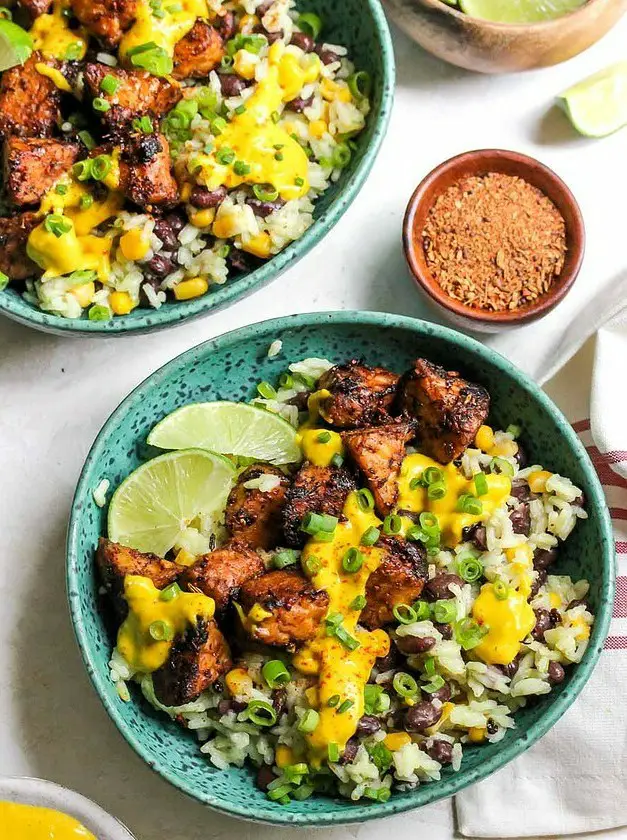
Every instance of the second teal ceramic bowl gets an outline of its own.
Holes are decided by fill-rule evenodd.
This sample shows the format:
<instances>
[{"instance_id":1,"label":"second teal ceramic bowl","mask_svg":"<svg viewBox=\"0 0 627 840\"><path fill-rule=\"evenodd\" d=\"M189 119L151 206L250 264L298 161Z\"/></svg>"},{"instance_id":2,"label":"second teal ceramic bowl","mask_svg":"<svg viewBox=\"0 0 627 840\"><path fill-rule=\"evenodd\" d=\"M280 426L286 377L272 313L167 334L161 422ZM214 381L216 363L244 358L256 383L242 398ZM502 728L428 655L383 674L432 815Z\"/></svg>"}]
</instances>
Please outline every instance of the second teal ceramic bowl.
<instances>
[{"instance_id":1,"label":"second teal ceramic bowl","mask_svg":"<svg viewBox=\"0 0 627 840\"><path fill-rule=\"evenodd\" d=\"M379 0L299 0L296 7L301 11L315 11L325 21L324 42L345 45L357 67L367 71L372 77L371 109L365 131L356 138L357 149L339 181L330 188L316 204L313 225L302 237L258 269L230 280L223 286L215 286L203 297L187 302L168 302L159 309L136 309L128 315L117 317L105 322L90 322L85 316L80 319L67 319L42 311L25 300L16 288L10 287L0 293L0 312L25 325L51 333L107 337L133 333L155 331L221 309L271 282L308 253L335 225L358 194L374 163L387 130L393 102L395 78L394 54L389 29Z\"/></svg>"},{"instance_id":2,"label":"second teal ceramic bowl","mask_svg":"<svg viewBox=\"0 0 627 840\"><path fill-rule=\"evenodd\" d=\"M593 670L608 631L614 591L614 553L610 521L602 490L586 451L560 411L531 380L502 357L468 337L430 323L386 314L337 312L293 316L250 326L207 342L183 354L149 377L121 404L102 429L86 461L74 499L67 548L68 597L74 628L87 670L103 704L126 740L155 771L186 793L224 813L269 823L322 826L363 821L409 810L449 796L491 774L523 752L548 731L577 697ZM444 769L441 781L423 785L413 792L395 793L386 804L370 804L320 797L284 806L271 802L255 786L252 771L244 769L215 770L202 755L192 734L146 707L136 692L128 704L121 701L107 675L112 643L98 608L98 585L94 573L94 552L99 535L106 533L106 510L96 507L91 491L106 477L113 488L141 463L141 450L149 431L164 415L187 403L208 400L250 400L260 380L275 381L290 362L317 355L337 362L357 358L402 372L420 354L485 384L492 396L492 422L502 429L511 423L521 424L531 459L573 479L586 495L589 518L579 523L561 553L557 571L590 581L590 603L597 617L583 662L569 670L566 681L516 714L517 725L500 743L467 747L460 772ZM268 359L268 346L277 338L283 341L282 353Z\"/></svg>"}]
</instances>

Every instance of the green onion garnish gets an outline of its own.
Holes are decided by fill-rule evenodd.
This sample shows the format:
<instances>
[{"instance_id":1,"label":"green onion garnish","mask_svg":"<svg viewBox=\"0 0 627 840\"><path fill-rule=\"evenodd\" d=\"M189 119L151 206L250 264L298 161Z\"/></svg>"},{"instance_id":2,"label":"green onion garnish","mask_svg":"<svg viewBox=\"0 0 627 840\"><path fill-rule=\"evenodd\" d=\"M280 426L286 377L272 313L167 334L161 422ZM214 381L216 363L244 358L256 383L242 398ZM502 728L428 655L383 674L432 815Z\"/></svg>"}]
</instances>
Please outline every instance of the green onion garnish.
<instances>
[{"instance_id":1,"label":"green onion garnish","mask_svg":"<svg viewBox=\"0 0 627 840\"><path fill-rule=\"evenodd\" d=\"M509 588L505 581L501 577L496 577L492 584L495 597L499 600L507 600L509 593Z\"/></svg>"},{"instance_id":2,"label":"green onion garnish","mask_svg":"<svg viewBox=\"0 0 627 840\"><path fill-rule=\"evenodd\" d=\"M421 529L429 536L434 536L440 533L439 521L433 513L426 512L422 512L419 516L419 521Z\"/></svg>"},{"instance_id":3,"label":"green onion garnish","mask_svg":"<svg viewBox=\"0 0 627 840\"><path fill-rule=\"evenodd\" d=\"M383 693L383 689L382 686L374 684L367 684L364 688L364 710L366 714L375 714L380 711L380 699Z\"/></svg>"},{"instance_id":4,"label":"green onion garnish","mask_svg":"<svg viewBox=\"0 0 627 840\"><path fill-rule=\"evenodd\" d=\"M279 384L281 388L288 389L292 389L294 385L294 378L288 373L283 373L279 378ZM259 188L259 185L253 185L253 191L258 198L260 198L259 194L255 191L255 187ZM259 200L265 200L264 198Z\"/></svg>"},{"instance_id":5,"label":"green onion garnish","mask_svg":"<svg viewBox=\"0 0 627 840\"><path fill-rule=\"evenodd\" d=\"M177 583L172 583L172 584L163 589L160 594L160 600L165 602L169 602L177 598L181 593L181 589Z\"/></svg>"},{"instance_id":6,"label":"green onion garnish","mask_svg":"<svg viewBox=\"0 0 627 840\"><path fill-rule=\"evenodd\" d=\"M119 80L114 76L110 74L106 74L103 78L100 84L100 89L107 94L112 95L117 91L121 84Z\"/></svg>"},{"instance_id":7,"label":"green onion garnish","mask_svg":"<svg viewBox=\"0 0 627 840\"><path fill-rule=\"evenodd\" d=\"M430 677L434 675L436 671L436 665L434 657L428 657L424 663L424 671L426 675Z\"/></svg>"},{"instance_id":8,"label":"green onion garnish","mask_svg":"<svg viewBox=\"0 0 627 840\"><path fill-rule=\"evenodd\" d=\"M393 688L400 697L405 698L415 698L418 694L418 685L415 679L409 674L405 672L398 672L394 675L393 682Z\"/></svg>"},{"instance_id":9,"label":"green onion garnish","mask_svg":"<svg viewBox=\"0 0 627 840\"><path fill-rule=\"evenodd\" d=\"M257 390L260 396L266 399L276 399L277 393L273 386L267 381L261 381L257 386Z\"/></svg>"},{"instance_id":10,"label":"green onion garnish","mask_svg":"<svg viewBox=\"0 0 627 840\"><path fill-rule=\"evenodd\" d=\"M80 181L85 181L91 177L92 163L93 163L92 159L85 159L74 164L72 168L72 174Z\"/></svg>"},{"instance_id":11,"label":"green onion garnish","mask_svg":"<svg viewBox=\"0 0 627 840\"><path fill-rule=\"evenodd\" d=\"M355 611L359 611L363 610L367 602L366 598L362 595L357 595L353 600L350 605L350 609Z\"/></svg>"},{"instance_id":12,"label":"green onion garnish","mask_svg":"<svg viewBox=\"0 0 627 840\"><path fill-rule=\"evenodd\" d=\"M82 130L77 133L79 138L88 150L92 149L96 146L96 142L90 132L86 130Z\"/></svg>"},{"instance_id":13,"label":"green onion garnish","mask_svg":"<svg viewBox=\"0 0 627 840\"><path fill-rule=\"evenodd\" d=\"M316 438L317 442L325 444L331 440L331 433L328 431L323 431L318 434Z\"/></svg>"},{"instance_id":14,"label":"green onion garnish","mask_svg":"<svg viewBox=\"0 0 627 840\"><path fill-rule=\"evenodd\" d=\"M435 675L430 682L421 685L422 690L428 693L433 693L437 691L445 685L445 681L441 675Z\"/></svg>"},{"instance_id":15,"label":"green onion garnish","mask_svg":"<svg viewBox=\"0 0 627 840\"><path fill-rule=\"evenodd\" d=\"M352 157L352 152L346 143L339 143L333 151L331 160L334 168L344 168L349 164Z\"/></svg>"},{"instance_id":16,"label":"green onion garnish","mask_svg":"<svg viewBox=\"0 0 627 840\"><path fill-rule=\"evenodd\" d=\"M487 494L489 489L487 479L484 473L480 471L480 473L475 474L473 478L475 486L476 496L482 496Z\"/></svg>"},{"instance_id":17,"label":"green onion garnish","mask_svg":"<svg viewBox=\"0 0 627 840\"><path fill-rule=\"evenodd\" d=\"M310 512L305 515L299 529L310 535L316 536L320 533L326 533L333 534L338 524L338 518L327 514L321 514Z\"/></svg>"},{"instance_id":18,"label":"green onion garnish","mask_svg":"<svg viewBox=\"0 0 627 840\"><path fill-rule=\"evenodd\" d=\"M314 557L307 557L303 562L303 566L306 572L310 577L314 577L321 569L321 562L318 558Z\"/></svg>"},{"instance_id":19,"label":"green onion garnish","mask_svg":"<svg viewBox=\"0 0 627 840\"><path fill-rule=\"evenodd\" d=\"M235 174L242 177L250 174L251 170L251 166L243 161L238 160L234 162L233 169Z\"/></svg>"},{"instance_id":20,"label":"green onion garnish","mask_svg":"<svg viewBox=\"0 0 627 840\"><path fill-rule=\"evenodd\" d=\"M417 600L412 606L412 607L416 614L416 620L420 621L429 619L431 614L431 608L429 603L423 600Z\"/></svg>"},{"instance_id":21,"label":"green onion garnish","mask_svg":"<svg viewBox=\"0 0 627 840\"><path fill-rule=\"evenodd\" d=\"M298 801L303 801L310 797L315 791L315 786L311 784L307 783L308 784L302 784L297 787L293 790L291 794L293 798Z\"/></svg>"},{"instance_id":22,"label":"green onion garnish","mask_svg":"<svg viewBox=\"0 0 627 840\"><path fill-rule=\"evenodd\" d=\"M438 500L443 498L446 494L446 484L443 482L435 482L428 485L427 491L427 495L430 500Z\"/></svg>"},{"instance_id":23,"label":"green onion garnish","mask_svg":"<svg viewBox=\"0 0 627 840\"><path fill-rule=\"evenodd\" d=\"M359 647L361 647L359 641L349 633L344 627L340 625L335 630L334 636L350 651L353 651Z\"/></svg>"},{"instance_id":24,"label":"green onion garnish","mask_svg":"<svg viewBox=\"0 0 627 840\"><path fill-rule=\"evenodd\" d=\"M211 133L215 136L221 135L227 126L227 121L222 117L218 116L211 120L210 125L210 129Z\"/></svg>"},{"instance_id":25,"label":"green onion garnish","mask_svg":"<svg viewBox=\"0 0 627 840\"><path fill-rule=\"evenodd\" d=\"M487 634L488 630L485 626L479 625L477 621L470 617L466 617L455 624L455 637L457 642L461 645L464 650L469 650L477 646L480 642L483 636Z\"/></svg>"},{"instance_id":26,"label":"green onion garnish","mask_svg":"<svg viewBox=\"0 0 627 840\"><path fill-rule=\"evenodd\" d=\"M372 80L369 73L365 71L359 71L350 76L347 81L350 91L356 99L360 99L367 98L371 92L372 84Z\"/></svg>"},{"instance_id":27,"label":"green onion garnish","mask_svg":"<svg viewBox=\"0 0 627 840\"><path fill-rule=\"evenodd\" d=\"M515 471L513 466L507 459L500 457L494 457L490 463L489 468L492 473L500 473L513 478Z\"/></svg>"},{"instance_id":28,"label":"green onion garnish","mask_svg":"<svg viewBox=\"0 0 627 840\"><path fill-rule=\"evenodd\" d=\"M79 203L80 209L87 209L93 205L94 198L89 194L85 194L81 196Z\"/></svg>"},{"instance_id":29,"label":"green onion garnish","mask_svg":"<svg viewBox=\"0 0 627 840\"><path fill-rule=\"evenodd\" d=\"M274 159L278 162L280 162L284 160L284 155L282 152L278 151L274 154Z\"/></svg>"},{"instance_id":30,"label":"green onion garnish","mask_svg":"<svg viewBox=\"0 0 627 840\"><path fill-rule=\"evenodd\" d=\"M149 634L154 641L171 641L174 637L174 629L170 623L162 620L152 621L148 628Z\"/></svg>"},{"instance_id":31,"label":"green onion garnish","mask_svg":"<svg viewBox=\"0 0 627 840\"><path fill-rule=\"evenodd\" d=\"M106 306L93 304L88 311L88 319L91 321L106 321L111 319L112 313L110 309Z\"/></svg>"},{"instance_id":32,"label":"green onion garnish","mask_svg":"<svg viewBox=\"0 0 627 840\"><path fill-rule=\"evenodd\" d=\"M344 458L339 454L335 454L331 459L331 465L337 468L341 467L342 466L344 462Z\"/></svg>"},{"instance_id":33,"label":"green onion garnish","mask_svg":"<svg viewBox=\"0 0 627 840\"><path fill-rule=\"evenodd\" d=\"M281 660L270 660L262 667L262 674L268 685L272 689L278 688L289 683L291 678L288 670Z\"/></svg>"},{"instance_id":34,"label":"green onion garnish","mask_svg":"<svg viewBox=\"0 0 627 840\"><path fill-rule=\"evenodd\" d=\"M277 720L277 713L273 706L268 702L260 700L253 700L247 705L246 713L249 720L256 725L264 727L273 726Z\"/></svg>"},{"instance_id":35,"label":"green onion garnish","mask_svg":"<svg viewBox=\"0 0 627 840\"><path fill-rule=\"evenodd\" d=\"M305 180L301 177L296 177L294 181L294 184L298 187L303 187L305 183Z\"/></svg>"},{"instance_id":36,"label":"green onion garnish","mask_svg":"<svg viewBox=\"0 0 627 840\"><path fill-rule=\"evenodd\" d=\"M369 511L374 509L374 499L373 495L370 490L364 488L357 491L357 501L361 509L365 511Z\"/></svg>"},{"instance_id":37,"label":"green onion garnish","mask_svg":"<svg viewBox=\"0 0 627 840\"><path fill-rule=\"evenodd\" d=\"M68 187L67 184L57 184L55 188L55 193L59 195L66 195L68 191Z\"/></svg>"},{"instance_id":38,"label":"green onion garnish","mask_svg":"<svg viewBox=\"0 0 627 840\"><path fill-rule=\"evenodd\" d=\"M91 164L91 176L96 180L103 180L108 175L112 168L113 164L112 159L110 155L100 155L92 159Z\"/></svg>"},{"instance_id":39,"label":"green onion garnish","mask_svg":"<svg viewBox=\"0 0 627 840\"><path fill-rule=\"evenodd\" d=\"M322 20L319 15L310 12L299 15L297 22L299 29L315 40L317 40L322 30L323 24Z\"/></svg>"},{"instance_id":40,"label":"green onion garnish","mask_svg":"<svg viewBox=\"0 0 627 840\"><path fill-rule=\"evenodd\" d=\"M225 146L218 150L216 154L216 159L219 164L224 165L228 165L232 163L235 159L235 152L230 148Z\"/></svg>"},{"instance_id":41,"label":"green onion garnish","mask_svg":"<svg viewBox=\"0 0 627 840\"><path fill-rule=\"evenodd\" d=\"M423 473L421 475L412 479L409 484L410 490L415 490L419 488L423 488L427 486L426 482L423 478Z\"/></svg>"},{"instance_id":42,"label":"green onion garnish","mask_svg":"<svg viewBox=\"0 0 627 840\"><path fill-rule=\"evenodd\" d=\"M482 563L477 558L470 554L466 554L457 561L457 572L463 580L469 583L475 582L482 576L484 571Z\"/></svg>"},{"instance_id":43,"label":"green onion garnish","mask_svg":"<svg viewBox=\"0 0 627 840\"><path fill-rule=\"evenodd\" d=\"M342 568L348 573L353 574L359 571L363 565L365 557L357 548L351 547L346 552L342 560Z\"/></svg>"},{"instance_id":44,"label":"green onion garnish","mask_svg":"<svg viewBox=\"0 0 627 840\"><path fill-rule=\"evenodd\" d=\"M440 468L436 467L427 467L421 476L427 485L445 481L444 472Z\"/></svg>"},{"instance_id":45,"label":"green onion garnish","mask_svg":"<svg viewBox=\"0 0 627 840\"><path fill-rule=\"evenodd\" d=\"M457 605L455 599L449 599L445 600L439 600L434 603L432 607L432 616L434 621L441 624L447 624L453 622L457 616Z\"/></svg>"},{"instance_id":46,"label":"green onion garnish","mask_svg":"<svg viewBox=\"0 0 627 840\"><path fill-rule=\"evenodd\" d=\"M266 202L273 202L277 200L279 196L279 192L271 184L255 184L252 188L254 195L259 201ZM293 384L293 379L291 376L283 374L288 377L290 384L286 384L280 381L280 384L284 387L291 387Z\"/></svg>"},{"instance_id":47,"label":"green onion garnish","mask_svg":"<svg viewBox=\"0 0 627 840\"><path fill-rule=\"evenodd\" d=\"M93 98L92 106L96 111L104 113L108 111L111 107L110 103L106 100L100 97Z\"/></svg>"},{"instance_id":48,"label":"green onion garnish","mask_svg":"<svg viewBox=\"0 0 627 840\"><path fill-rule=\"evenodd\" d=\"M71 220L61 214L54 213L46 216L44 223L44 228L58 238L72 230L73 225Z\"/></svg>"},{"instance_id":49,"label":"green onion garnish","mask_svg":"<svg viewBox=\"0 0 627 840\"><path fill-rule=\"evenodd\" d=\"M173 68L173 63L172 59L164 48L159 46L153 42L149 42L133 48L127 51L127 57L130 59L132 66L141 68L153 75L161 77L165 76L171 73Z\"/></svg>"},{"instance_id":50,"label":"green onion garnish","mask_svg":"<svg viewBox=\"0 0 627 840\"><path fill-rule=\"evenodd\" d=\"M400 516L396 515L387 515L384 520L383 525L383 530L384 534L389 535L397 534L401 532L402 526L402 521Z\"/></svg>"},{"instance_id":51,"label":"green onion garnish","mask_svg":"<svg viewBox=\"0 0 627 840\"><path fill-rule=\"evenodd\" d=\"M364 546L373 546L378 540L380 536L380 532L375 526L371 526L363 532L360 540L360 544Z\"/></svg>"},{"instance_id":52,"label":"green onion garnish","mask_svg":"<svg viewBox=\"0 0 627 840\"><path fill-rule=\"evenodd\" d=\"M5 273L0 271L0 291L3 291L8 286L9 280L10 278Z\"/></svg>"},{"instance_id":53,"label":"green onion garnish","mask_svg":"<svg viewBox=\"0 0 627 840\"><path fill-rule=\"evenodd\" d=\"M336 707L339 703L341 698L339 694L336 694L329 698L327 702L327 706L331 708L332 708Z\"/></svg>"},{"instance_id":54,"label":"green onion garnish","mask_svg":"<svg viewBox=\"0 0 627 840\"><path fill-rule=\"evenodd\" d=\"M314 732L318 725L320 717L318 712L313 709L308 709L301 718L297 726L298 731L307 734L311 734Z\"/></svg>"},{"instance_id":55,"label":"green onion garnish","mask_svg":"<svg viewBox=\"0 0 627 840\"><path fill-rule=\"evenodd\" d=\"M292 549L286 549L276 553L272 559L271 564L274 569L282 569L294 564L298 561L299 555L297 551Z\"/></svg>"},{"instance_id":56,"label":"green onion garnish","mask_svg":"<svg viewBox=\"0 0 627 840\"><path fill-rule=\"evenodd\" d=\"M337 709L337 714L341 715L347 711L354 705L354 701L350 699L345 699Z\"/></svg>"},{"instance_id":57,"label":"green onion garnish","mask_svg":"<svg viewBox=\"0 0 627 840\"><path fill-rule=\"evenodd\" d=\"M393 606L393 614L397 621L402 624L411 624L417 620L416 612L414 610L410 605L403 603Z\"/></svg>"},{"instance_id":58,"label":"green onion garnish","mask_svg":"<svg viewBox=\"0 0 627 840\"><path fill-rule=\"evenodd\" d=\"M481 501L471 494L465 493L459 496L457 501L456 510L459 512L475 515L480 515L483 509L483 505Z\"/></svg>"},{"instance_id":59,"label":"green onion garnish","mask_svg":"<svg viewBox=\"0 0 627 840\"><path fill-rule=\"evenodd\" d=\"M514 424L510 424L505 431L509 434L515 439L521 436L522 430L521 426Z\"/></svg>"},{"instance_id":60,"label":"green onion garnish","mask_svg":"<svg viewBox=\"0 0 627 840\"><path fill-rule=\"evenodd\" d=\"M281 804L289 804L289 798L288 794L292 793L292 784L282 784L280 786L268 791L266 795L270 800L279 802Z\"/></svg>"},{"instance_id":61,"label":"green onion garnish","mask_svg":"<svg viewBox=\"0 0 627 840\"><path fill-rule=\"evenodd\" d=\"M328 757L328 761L331 763L336 763L340 757L340 753L338 744L334 742L330 742L327 749Z\"/></svg>"}]
</instances>

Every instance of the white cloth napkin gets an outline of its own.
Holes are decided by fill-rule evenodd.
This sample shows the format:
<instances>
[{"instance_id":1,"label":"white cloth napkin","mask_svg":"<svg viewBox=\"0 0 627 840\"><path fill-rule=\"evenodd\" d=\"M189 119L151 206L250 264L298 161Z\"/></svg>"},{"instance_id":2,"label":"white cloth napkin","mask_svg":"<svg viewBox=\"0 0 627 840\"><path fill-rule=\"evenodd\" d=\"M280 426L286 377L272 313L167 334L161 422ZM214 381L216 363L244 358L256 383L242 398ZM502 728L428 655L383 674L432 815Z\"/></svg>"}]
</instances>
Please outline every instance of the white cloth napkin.
<instances>
[{"instance_id":1,"label":"white cloth napkin","mask_svg":"<svg viewBox=\"0 0 627 840\"><path fill-rule=\"evenodd\" d=\"M545 356L535 375L540 382L548 382L547 389L565 412L587 448L603 485L612 517L616 541L618 584L610 633L598 665L581 695L557 725L534 747L492 777L458 795L455 800L459 830L463 836L501 838L575 834L627 826L627 705L625 698L627 678L627 278L586 307ZM595 334L592 366L580 347Z\"/></svg>"}]
</instances>

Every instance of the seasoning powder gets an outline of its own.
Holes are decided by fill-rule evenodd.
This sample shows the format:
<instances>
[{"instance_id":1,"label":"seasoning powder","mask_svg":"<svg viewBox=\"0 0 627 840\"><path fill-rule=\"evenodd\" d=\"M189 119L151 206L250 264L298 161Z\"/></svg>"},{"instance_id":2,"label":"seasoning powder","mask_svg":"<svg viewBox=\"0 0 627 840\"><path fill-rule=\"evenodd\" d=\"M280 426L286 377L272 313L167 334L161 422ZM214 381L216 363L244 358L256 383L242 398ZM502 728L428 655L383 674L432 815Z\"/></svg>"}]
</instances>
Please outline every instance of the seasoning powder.
<instances>
[{"instance_id":1,"label":"seasoning powder","mask_svg":"<svg viewBox=\"0 0 627 840\"><path fill-rule=\"evenodd\" d=\"M471 307L494 311L512 310L533 302L547 291L563 269L566 246L565 221L555 206L539 189L520 178L499 173L490 173L483 176L467 177L454 184L438 197L430 211L422 235L425 258L434 278L449 296Z\"/></svg>"}]
</instances>

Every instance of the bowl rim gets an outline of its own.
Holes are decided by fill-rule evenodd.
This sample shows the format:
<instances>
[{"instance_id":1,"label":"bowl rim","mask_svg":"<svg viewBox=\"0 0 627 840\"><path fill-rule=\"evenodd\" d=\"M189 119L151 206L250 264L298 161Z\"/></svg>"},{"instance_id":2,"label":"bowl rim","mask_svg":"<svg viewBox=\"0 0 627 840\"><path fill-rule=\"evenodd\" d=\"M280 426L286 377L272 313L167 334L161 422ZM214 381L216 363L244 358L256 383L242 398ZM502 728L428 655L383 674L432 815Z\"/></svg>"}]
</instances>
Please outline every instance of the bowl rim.
<instances>
[{"instance_id":1,"label":"bowl rim","mask_svg":"<svg viewBox=\"0 0 627 840\"><path fill-rule=\"evenodd\" d=\"M547 314L564 299L574 284L581 270L586 250L586 232L582 211L574 195L564 180L549 167L534 157L512 150L492 148L465 151L445 160L429 172L417 186L408 202L402 226L402 236L404 255L414 282L434 303L454 316L479 325L494 327L517 326L532 322ZM571 210L573 218L572 225L565 220L567 236L571 239L573 252L572 263L567 271L563 271L551 288L533 303L518 310L496 311L478 310L452 298L444 292L428 269L422 266L419 257L421 250L420 244L415 245L413 233L416 214L423 205L428 191L455 166L467 164L485 159L494 161L490 166L498 167L498 161L511 161L520 167L523 180L525 172L531 170L540 171L551 183Z\"/></svg>"},{"instance_id":2,"label":"bowl rim","mask_svg":"<svg viewBox=\"0 0 627 840\"><path fill-rule=\"evenodd\" d=\"M0 313L26 326L54 334L81 337L106 337L137 334L165 329L214 313L273 282L286 270L308 255L340 220L362 189L374 164L389 128L395 93L396 66L392 38L387 20L379 0L361 0L367 7L372 19L383 67L380 82L381 97L378 109L372 109L369 115L373 132L371 140L358 164L330 205L303 235L261 266L240 278L234 278L198 299L174 304L168 309L148 309L136 318L115 317L106 322L90 321L86 318L70 319L44 311L29 303L27 310L20 290L12 289L0 294Z\"/></svg>"},{"instance_id":3,"label":"bowl rim","mask_svg":"<svg viewBox=\"0 0 627 840\"><path fill-rule=\"evenodd\" d=\"M587 0L579 7L565 14L553 19L528 23L507 23L487 20L470 15L455 7L449 5L443 0L420 0L423 4L452 17L456 19L464 19L486 30L491 30L495 33L507 32L513 34L521 34L525 33L537 34L541 32L548 32L552 29L556 29L566 20L570 21L575 17L590 13L590 8L609 0Z\"/></svg>"},{"instance_id":4,"label":"bowl rim","mask_svg":"<svg viewBox=\"0 0 627 840\"><path fill-rule=\"evenodd\" d=\"M564 415L532 379L497 352L466 335L440 325L406 316L364 311L331 311L285 316L248 325L204 342L182 353L151 374L130 393L111 414L94 441L81 472L72 503L66 543L66 584L71 621L80 652L89 676L102 704L124 738L149 767L184 793L224 814L267 824L305 826L324 826L357 823L405 812L450 796L496 771L537 742L561 717L580 693L593 671L609 631L615 585L615 562L613 533L609 512L600 482L585 448ZM206 354L263 336L275 336L282 331L314 326L324 329L328 324L367 327L375 329L399 328L420 336L429 336L449 342L492 365L500 372L511 378L562 427L568 444L581 464L588 480L590 505L598 515L601 535L601 561L604 579L591 639L583 659L570 679L569 690L557 695L545 714L535 724L532 738L522 731L506 752L498 752L484 761L467 782L462 772L432 785L419 786L410 801L390 800L377 806L357 804L345 812L336 814L296 813L280 808L259 816L252 814L246 802L226 804L210 793L198 792L180 775L165 765L157 766L153 755L144 747L132 728L120 718L117 705L109 696L110 684L97 671L98 657L93 656L83 622L83 609L78 589L78 547L80 538L83 502L91 498L90 471L101 460L106 438L117 425L118 418L142 400L144 393L158 387L178 368L185 367Z\"/></svg>"}]
</instances>

